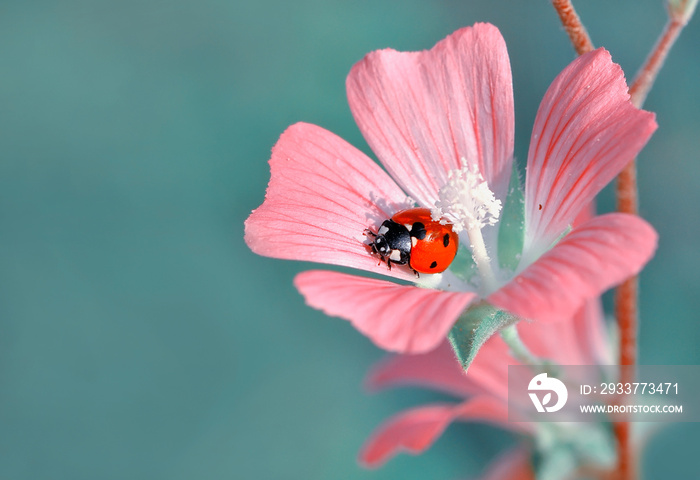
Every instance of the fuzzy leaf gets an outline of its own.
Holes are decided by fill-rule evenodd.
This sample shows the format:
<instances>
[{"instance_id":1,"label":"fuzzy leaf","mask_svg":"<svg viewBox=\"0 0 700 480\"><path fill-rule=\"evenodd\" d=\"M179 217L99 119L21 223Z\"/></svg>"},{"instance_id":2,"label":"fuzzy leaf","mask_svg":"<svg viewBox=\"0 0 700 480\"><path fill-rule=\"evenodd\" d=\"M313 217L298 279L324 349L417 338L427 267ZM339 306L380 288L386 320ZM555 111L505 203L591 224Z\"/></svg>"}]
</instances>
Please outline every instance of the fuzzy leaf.
<instances>
[{"instance_id":1,"label":"fuzzy leaf","mask_svg":"<svg viewBox=\"0 0 700 480\"><path fill-rule=\"evenodd\" d=\"M515 317L486 303L480 303L471 307L460 316L448 334L448 338L453 349L465 372L466 372L473 361L478 351L491 336L500 330L515 323Z\"/></svg>"}]
</instances>

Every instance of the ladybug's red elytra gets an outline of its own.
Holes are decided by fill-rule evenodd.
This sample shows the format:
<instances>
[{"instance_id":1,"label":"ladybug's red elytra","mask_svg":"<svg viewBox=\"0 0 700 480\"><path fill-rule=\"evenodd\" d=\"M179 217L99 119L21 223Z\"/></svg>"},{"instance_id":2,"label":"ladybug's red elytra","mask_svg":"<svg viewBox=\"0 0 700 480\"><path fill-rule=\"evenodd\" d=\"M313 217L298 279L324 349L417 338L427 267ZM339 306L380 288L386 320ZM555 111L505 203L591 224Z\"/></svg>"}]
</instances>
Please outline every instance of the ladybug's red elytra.
<instances>
[{"instance_id":1,"label":"ladybug's red elytra","mask_svg":"<svg viewBox=\"0 0 700 480\"><path fill-rule=\"evenodd\" d=\"M458 247L458 236L452 229L451 225L443 225L439 222L432 219L430 208L413 208L398 212L383 222L376 233L368 229L366 233L374 238L370 245L373 253L379 255L391 270L392 264L403 265L407 264L417 273L440 273L447 269L455 257Z\"/></svg>"}]
</instances>

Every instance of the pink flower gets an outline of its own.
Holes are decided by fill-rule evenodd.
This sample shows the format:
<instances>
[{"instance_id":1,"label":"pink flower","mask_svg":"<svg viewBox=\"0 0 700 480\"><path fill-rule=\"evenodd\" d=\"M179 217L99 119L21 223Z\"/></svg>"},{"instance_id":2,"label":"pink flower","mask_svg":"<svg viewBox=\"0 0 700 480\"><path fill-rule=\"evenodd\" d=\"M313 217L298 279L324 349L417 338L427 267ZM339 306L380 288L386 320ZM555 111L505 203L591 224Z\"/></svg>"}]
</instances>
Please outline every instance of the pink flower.
<instances>
[{"instance_id":1,"label":"pink flower","mask_svg":"<svg viewBox=\"0 0 700 480\"><path fill-rule=\"evenodd\" d=\"M404 411L389 419L375 431L362 449L359 458L360 462L367 467L377 467L401 451L417 454L426 451L453 421L473 421L490 423L529 436L538 435L538 424L526 421L533 405L524 406L522 414L523 422L508 422L508 366L520 363L511 356L508 347L500 336L493 336L483 346L470 368L469 375L465 375L446 341L429 353L415 355L393 355L376 365L368 377L368 386L373 389L408 385L428 387L464 399L459 403L443 403L422 406ZM532 322L519 322L518 327L521 338L534 354L551 360L560 365L599 365L612 363L600 305L595 299L588 302L570 321L547 324ZM566 424L562 428L574 429L595 428L580 424ZM580 430L574 433L580 437Z\"/></svg>"},{"instance_id":2,"label":"pink flower","mask_svg":"<svg viewBox=\"0 0 700 480\"><path fill-rule=\"evenodd\" d=\"M656 128L654 115L631 106L623 73L602 48L580 57L563 70L548 89L536 117L527 162L523 211L515 229L499 215L506 202L513 165L514 119L511 72L504 40L494 25L480 24L453 33L429 51L403 53L387 49L371 53L353 67L346 82L349 104L359 128L386 170L339 137L315 125L297 123L285 131L271 152L271 178L264 203L246 221L246 242L256 254L346 266L413 282L416 286L328 271L308 271L296 276L295 283L309 305L348 320L383 349L402 352L425 352L439 345L463 310L480 298L521 318L551 321L568 318L586 301L640 270L653 254L657 237L653 229L640 218L619 214L601 215L568 231L575 216L640 151ZM449 220L460 235L462 259L442 274L416 276L408 269L387 269L372 255L363 232L412 204L433 209L433 214ZM514 238L519 245L516 257L506 250L498 233Z\"/></svg>"}]
</instances>

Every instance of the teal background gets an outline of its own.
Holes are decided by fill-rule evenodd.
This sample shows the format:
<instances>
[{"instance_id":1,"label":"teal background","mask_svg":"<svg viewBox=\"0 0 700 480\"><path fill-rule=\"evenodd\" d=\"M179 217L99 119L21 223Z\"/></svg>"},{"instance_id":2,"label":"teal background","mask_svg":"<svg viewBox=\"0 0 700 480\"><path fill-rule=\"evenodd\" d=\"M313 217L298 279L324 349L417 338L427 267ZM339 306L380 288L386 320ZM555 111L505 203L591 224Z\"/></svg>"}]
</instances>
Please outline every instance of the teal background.
<instances>
[{"instance_id":1,"label":"teal background","mask_svg":"<svg viewBox=\"0 0 700 480\"><path fill-rule=\"evenodd\" d=\"M292 286L293 275L311 266L253 256L243 242L243 220L264 199L270 148L287 125L301 120L322 125L368 151L345 102L344 79L351 66L370 50L386 47L407 50L428 48L455 29L481 20L496 23L508 43L514 76L516 109L516 156L524 160L535 109L550 81L575 55L547 1L301 0L263 0L255 2L134 0L111 1L0 2L0 479L451 479L472 477L514 437L488 426L453 425L429 452L419 457L401 456L374 472L356 466L356 452L376 424L401 409L443 397L413 388L368 395L361 387L363 376L382 353L346 323L307 308ZM661 233L660 249L642 277L641 362L649 364L700 364L700 249L700 188L700 118L698 100L700 26L697 17L682 35L645 106L657 115L660 127L639 159L642 213ZM663 4L655 0L585 0L576 5L597 45L605 45L631 78L666 22ZM652 441L643 458L648 478L697 479L698 424L671 426ZM601 198L602 210L611 207L608 191Z\"/></svg>"}]
</instances>

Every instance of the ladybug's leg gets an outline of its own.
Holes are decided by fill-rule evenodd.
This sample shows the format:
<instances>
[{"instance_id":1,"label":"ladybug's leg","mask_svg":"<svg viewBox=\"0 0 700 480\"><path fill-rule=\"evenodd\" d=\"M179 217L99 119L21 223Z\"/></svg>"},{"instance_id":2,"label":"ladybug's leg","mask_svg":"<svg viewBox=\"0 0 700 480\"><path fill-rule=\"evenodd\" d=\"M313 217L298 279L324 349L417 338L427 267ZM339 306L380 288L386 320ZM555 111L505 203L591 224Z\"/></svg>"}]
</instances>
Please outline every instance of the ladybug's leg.
<instances>
[{"instance_id":1,"label":"ladybug's leg","mask_svg":"<svg viewBox=\"0 0 700 480\"><path fill-rule=\"evenodd\" d=\"M378 234L369 229L365 229L363 233L364 233L365 236L370 236L376 238Z\"/></svg>"},{"instance_id":2,"label":"ladybug's leg","mask_svg":"<svg viewBox=\"0 0 700 480\"><path fill-rule=\"evenodd\" d=\"M384 257L380 254L378 252L373 244L372 243L372 247L373 253L374 253L379 255L380 259L377 265L378 266L380 266L385 261Z\"/></svg>"}]
</instances>

